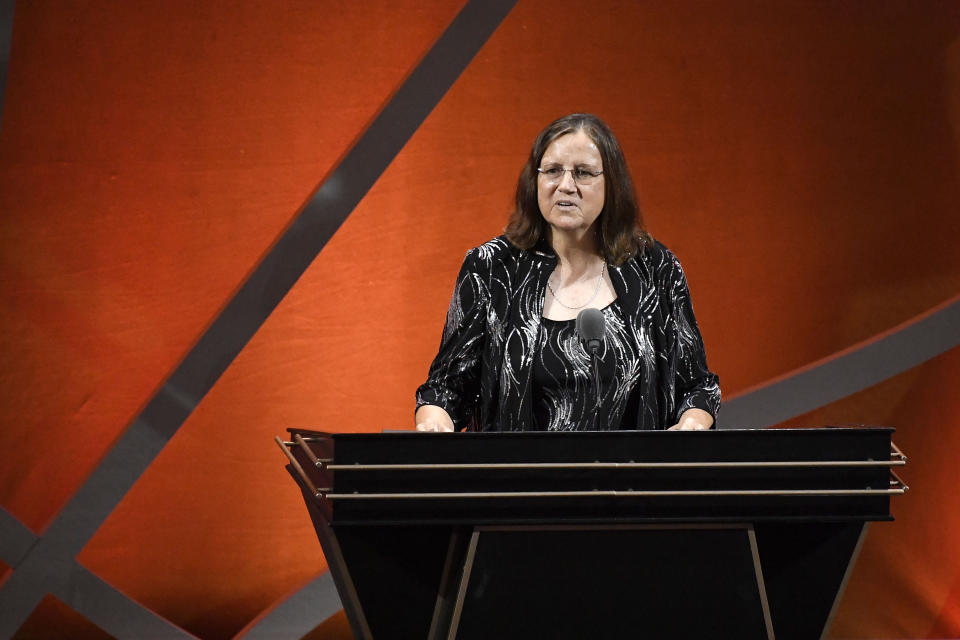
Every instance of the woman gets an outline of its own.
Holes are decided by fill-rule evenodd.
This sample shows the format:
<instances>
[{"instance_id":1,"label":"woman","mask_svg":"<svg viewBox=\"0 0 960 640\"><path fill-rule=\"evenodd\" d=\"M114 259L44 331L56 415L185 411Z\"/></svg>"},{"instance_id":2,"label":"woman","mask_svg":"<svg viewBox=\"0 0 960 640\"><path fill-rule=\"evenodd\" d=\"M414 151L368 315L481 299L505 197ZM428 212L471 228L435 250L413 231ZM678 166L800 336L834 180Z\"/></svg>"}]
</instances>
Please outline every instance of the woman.
<instances>
[{"instance_id":1,"label":"woman","mask_svg":"<svg viewBox=\"0 0 960 640\"><path fill-rule=\"evenodd\" d=\"M620 146L607 126L594 115L573 113L552 123L538 135L518 182L515 210L503 235L468 252L458 277L439 351L431 366L427 381L417 389L416 425L422 431L484 430L707 429L713 425L721 401L717 377L708 369L683 270L672 253L643 230L631 179ZM605 319L604 340L599 352L600 394L597 400L590 359L575 331L575 317L585 308L601 309Z\"/></svg>"}]
</instances>

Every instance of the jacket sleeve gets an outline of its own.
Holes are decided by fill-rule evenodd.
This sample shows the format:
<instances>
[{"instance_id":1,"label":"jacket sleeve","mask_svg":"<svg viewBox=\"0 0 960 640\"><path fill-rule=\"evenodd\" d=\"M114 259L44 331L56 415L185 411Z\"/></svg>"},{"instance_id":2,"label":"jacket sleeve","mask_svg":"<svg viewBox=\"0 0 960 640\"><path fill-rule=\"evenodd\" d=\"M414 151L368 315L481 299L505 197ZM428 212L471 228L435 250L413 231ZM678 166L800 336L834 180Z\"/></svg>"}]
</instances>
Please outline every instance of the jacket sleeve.
<instances>
[{"instance_id":1,"label":"jacket sleeve","mask_svg":"<svg viewBox=\"0 0 960 640\"><path fill-rule=\"evenodd\" d=\"M704 344L694 314L689 290L686 278L679 261L671 253L672 265L669 287L673 321L676 325L676 340L674 344L674 360L676 369L675 392L675 408L674 422L678 421L683 412L691 408L701 409L711 414L715 421L721 405L721 393L717 377L707 366Z\"/></svg>"},{"instance_id":2,"label":"jacket sleeve","mask_svg":"<svg viewBox=\"0 0 960 640\"><path fill-rule=\"evenodd\" d=\"M479 419L477 415L480 386L479 382L482 356L487 330L487 312L491 301L487 275L489 270L488 266L480 257L478 249L473 249L467 253L459 273L449 307L438 353L430 366L427 381L416 390L416 408L427 404L441 407L450 415L457 430L474 429Z\"/></svg>"}]
</instances>

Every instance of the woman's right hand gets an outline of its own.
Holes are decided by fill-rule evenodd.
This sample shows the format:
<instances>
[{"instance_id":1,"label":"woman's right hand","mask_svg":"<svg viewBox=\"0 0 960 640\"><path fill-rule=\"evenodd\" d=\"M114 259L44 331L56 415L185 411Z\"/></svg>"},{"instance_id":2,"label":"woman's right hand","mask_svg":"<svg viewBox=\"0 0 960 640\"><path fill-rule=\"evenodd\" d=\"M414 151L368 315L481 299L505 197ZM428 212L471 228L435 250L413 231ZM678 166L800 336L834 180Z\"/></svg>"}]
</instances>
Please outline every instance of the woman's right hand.
<instances>
[{"instance_id":1,"label":"woman's right hand","mask_svg":"<svg viewBox=\"0 0 960 640\"><path fill-rule=\"evenodd\" d=\"M440 407L432 405L423 405L415 413L416 430L427 432L454 432L454 425L452 419L446 411Z\"/></svg>"}]
</instances>

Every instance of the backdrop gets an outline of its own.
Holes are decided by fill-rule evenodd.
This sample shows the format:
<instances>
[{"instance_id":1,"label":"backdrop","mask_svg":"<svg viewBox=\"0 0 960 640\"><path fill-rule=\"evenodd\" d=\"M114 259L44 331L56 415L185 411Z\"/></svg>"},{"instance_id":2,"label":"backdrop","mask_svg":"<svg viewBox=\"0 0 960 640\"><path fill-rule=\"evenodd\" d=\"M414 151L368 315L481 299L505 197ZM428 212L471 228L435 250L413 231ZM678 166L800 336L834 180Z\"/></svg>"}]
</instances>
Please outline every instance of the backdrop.
<instances>
[{"instance_id":1,"label":"backdrop","mask_svg":"<svg viewBox=\"0 0 960 640\"><path fill-rule=\"evenodd\" d=\"M725 398L748 403L736 426L764 426L763 407L751 394L869 347L894 366L871 382L775 419L781 427L853 422L896 426L895 442L911 457L904 476L912 491L892 502L896 522L875 524L867 539L832 627L833 638L935 638L960 636L960 515L955 459L960 449L960 327L941 320L960 308L960 171L960 3L913 0L600 2L418 0L383 3L322 2L33 0L15 5L0 141L0 569L0 634L24 637L350 637L302 499L271 439L289 426L369 432L412 425L413 396L437 347L451 288L465 251L502 232L519 171L537 131L560 114L595 112L612 126L625 150L648 226L684 263L712 368L719 374ZM932 346L891 341L930 317L942 321ZM834 374L816 379L826 389L843 383Z\"/></svg>"}]
</instances>

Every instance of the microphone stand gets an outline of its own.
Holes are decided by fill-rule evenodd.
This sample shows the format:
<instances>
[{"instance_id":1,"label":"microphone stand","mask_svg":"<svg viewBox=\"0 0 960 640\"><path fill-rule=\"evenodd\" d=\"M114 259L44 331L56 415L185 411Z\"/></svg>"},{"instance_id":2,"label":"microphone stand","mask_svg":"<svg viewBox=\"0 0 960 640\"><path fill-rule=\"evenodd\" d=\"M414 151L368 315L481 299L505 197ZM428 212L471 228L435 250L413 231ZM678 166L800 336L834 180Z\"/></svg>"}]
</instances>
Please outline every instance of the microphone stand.
<instances>
[{"instance_id":1,"label":"microphone stand","mask_svg":"<svg viewBox=\"0 0 960 640\"><path fill-rule=\"evenodd\" d=\"M590 355L593 364L594 392L595 408L592 412L590 430L596 430L596 417L600 407L601 393L601 386L599 374L599 361L598 352L603 343L605 331L605 319L602 311L590 307L581 311L576 318L576 329L584 344L585 349Z\"/></svg>"},{"instance_id":2,"label":"microphone stand","mask_svg":"<svg viewBox=\"0 0 960 640\"><path fill-rule=\"evenodd\" d=\"M596 421L600 406L600 396L601 390L599 372L599 361L598 352L601 345L601 340L593 339L587 342L587 348L590 354L592 364L594 384L594 391L595 409L591 413L591 431L596 431Z\"/></svg>"}]
</instances>

